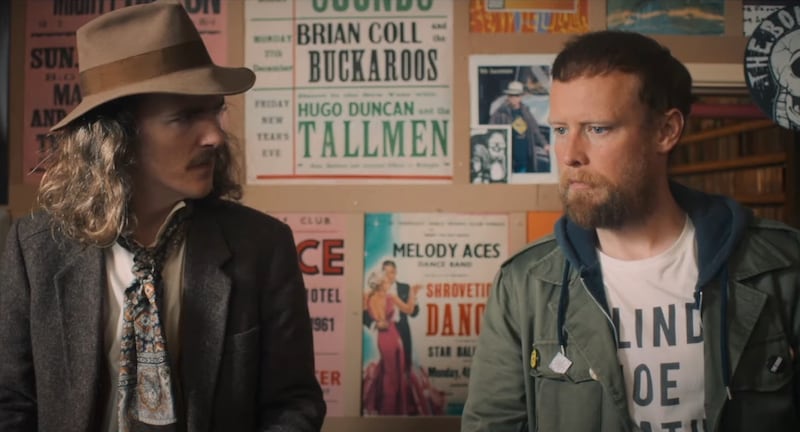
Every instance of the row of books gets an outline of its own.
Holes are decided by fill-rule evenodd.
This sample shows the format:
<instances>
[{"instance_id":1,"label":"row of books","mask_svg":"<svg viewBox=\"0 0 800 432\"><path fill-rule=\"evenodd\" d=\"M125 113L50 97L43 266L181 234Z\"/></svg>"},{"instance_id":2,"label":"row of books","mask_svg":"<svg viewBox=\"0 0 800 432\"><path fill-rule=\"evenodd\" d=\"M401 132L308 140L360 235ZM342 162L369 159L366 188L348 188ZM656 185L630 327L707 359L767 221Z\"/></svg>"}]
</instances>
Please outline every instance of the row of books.
<instances>
[{"instance_id":1,"label":"row of books","mask_svg":"<svg viewBox=\"0 0 800 432\"><path fill-rule=\"evenodd\" d=\"M675 180L694 188L708 192L730 196L752 209L757 216L790 222L794 216L789 214L792 200L796 200L796 190L790 183L794 172L799 169L793 147L795 139L793 132L782 128L767 119L756 109L747 95L707 95L698 97L681 142L670 155L670 170Z\"/></svg>"},{"instance_id":2,"label":"row of books","mask_svg":"<svg viewBox=\"0 0 800 432\"><path fill-rule=\"evenodd\" d=\"M785 190L784 178L785 166L772 166L727 170L705 173L683 175L673 177L678 181L686 185L706 192L725 195L737 198L752 195L775 194L782 194Z\"/></svg>"}]
</instances>

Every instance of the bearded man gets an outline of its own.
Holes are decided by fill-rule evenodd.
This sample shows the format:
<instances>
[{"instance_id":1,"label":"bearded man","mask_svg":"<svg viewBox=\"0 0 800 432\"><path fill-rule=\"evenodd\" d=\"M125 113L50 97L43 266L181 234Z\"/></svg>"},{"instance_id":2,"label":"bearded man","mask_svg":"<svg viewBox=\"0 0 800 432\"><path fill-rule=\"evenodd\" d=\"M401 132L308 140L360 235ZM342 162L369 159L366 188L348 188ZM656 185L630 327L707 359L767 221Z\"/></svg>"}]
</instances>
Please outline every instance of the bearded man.
<instances>
[{"instance_id":1,"label":"bearded man","mask_svg":"<svg viewBox=\"0 0 800 432\"><path fill-rule=\"evenodd\" d=\"M534 243L502 264L489 299L472 367L461 431L706 431L800 431L800 232L783 224L758 218L729 198L704 194L671 182L668 177L668 155L680 139L691 105L691 77L685 66L654 40L632 32L602 31L582 35L569 42L553 63L550 118L560 175L560 191L565 215L555 225L555 234Z\"/></svg>"}]
</instances>

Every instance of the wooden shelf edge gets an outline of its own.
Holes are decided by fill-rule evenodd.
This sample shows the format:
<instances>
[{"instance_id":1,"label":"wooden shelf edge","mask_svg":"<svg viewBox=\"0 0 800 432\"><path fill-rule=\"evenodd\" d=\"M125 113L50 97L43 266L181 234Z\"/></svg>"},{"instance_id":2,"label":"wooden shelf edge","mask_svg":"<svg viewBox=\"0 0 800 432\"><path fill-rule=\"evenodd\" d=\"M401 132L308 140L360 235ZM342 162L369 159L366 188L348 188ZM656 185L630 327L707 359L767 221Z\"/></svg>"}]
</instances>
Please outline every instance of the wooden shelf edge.
<instances>
[{"instance_id":1,"label":"wooden shelf edge","mask_svg":"<svg viewBox=\"0 0 800 432\"><path fill-rule=\"evenodd\" d=\"M715 129L707 130L691 134L685 136L679 141L678 145L686 145L718 138L722 137L766 128L776 126L776 123L769 119L759 119L735 124Z\"/></svg>"},{"instance_id":2,"label":"wooden shelf edge","mask_svg":"<svg viewBox=\"0 0 800 432\"><path fill-rule=\"evenodd\" d=\"M786 201L785 193L780 192L775 193L757 194L738 194L734 196L734 199L744 205L783 205Z\"/></svg>"},{"instance_id":3,"label":"wooden shelf edge","mask_svg":"<svg viewBox=\"0 0 800 432\"><path fill-rule=\"evenodd\" d=\"M703 102L692 104L691 108L690 117L695 118L724 118L731 119L735 118L742 119L765 119L767 117L759 107L753 103L737 103L733 104L723 103L712 103Z\"/></svg>"},{"instance_id":4,"label":"wooden shelf edge","mask_svg":"<svg viewBox=\"0 0 800 432\"><path fill-rule=\"evenodd\" d=\"M683 175L704 173L734 169L769 166L781 164L787 162L787 155L784 151L770 154L751 156L733 159L712 161L687 164L673 165L669 170L670 175Z\"/></svg>"}]
</instances>

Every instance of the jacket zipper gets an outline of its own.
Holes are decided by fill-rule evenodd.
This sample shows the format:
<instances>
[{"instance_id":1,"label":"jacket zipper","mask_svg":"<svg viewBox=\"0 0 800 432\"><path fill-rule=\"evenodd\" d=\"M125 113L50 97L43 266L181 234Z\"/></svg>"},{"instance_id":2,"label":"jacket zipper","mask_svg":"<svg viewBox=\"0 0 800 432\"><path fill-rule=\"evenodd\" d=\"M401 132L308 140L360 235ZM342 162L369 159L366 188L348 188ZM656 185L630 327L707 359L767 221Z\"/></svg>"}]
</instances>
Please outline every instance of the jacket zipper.
<instances>
[{"instance_id":1,"label":"jacket zipper","mask_svg":"<svg viewBox=\"0 0 800 432\"><path fill-rule=\"evenodd\" d=\"M617 329L608 313L599 303L596 299L591 293L586 285L583 277L579 277L581 284L589 296L604 315L608 321L613 331L614 336L616 345L615 348L619 349L619 338Z\"/></svg>"}]
</instances>

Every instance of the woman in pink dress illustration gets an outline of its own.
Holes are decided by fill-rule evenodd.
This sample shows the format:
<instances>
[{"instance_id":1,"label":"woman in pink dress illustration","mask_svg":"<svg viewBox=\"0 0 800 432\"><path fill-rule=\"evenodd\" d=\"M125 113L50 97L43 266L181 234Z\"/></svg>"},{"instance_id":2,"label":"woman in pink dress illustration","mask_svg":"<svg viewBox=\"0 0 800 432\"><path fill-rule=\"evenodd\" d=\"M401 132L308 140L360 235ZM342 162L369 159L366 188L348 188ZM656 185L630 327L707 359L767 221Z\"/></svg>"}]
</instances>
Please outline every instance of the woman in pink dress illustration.
<instances>
[{"instance_id":1,"label":"woman in pink dress illustration","mask_svg":"<svg viewBox=\"0 0 800 432\"><path fill-rule=\"evenodd\" d=\"M411 372L407 374L405 347L396 323L395 314L403 313L412 313L415 307L420 286L412 287L409 293L408 301L404 301L396 295L389 292L391 282L382 271L370 273L367 279L368 292L364 296L363 308L373 320L380 359L366 365L364 370L362 399L365 415L436 415L442 413L444 394L432 388L426 374L419 368L410 368Z\"/></svg>"}]
</instances>

